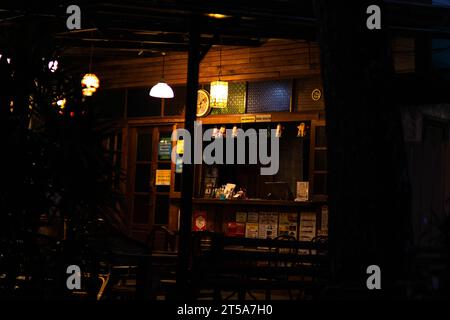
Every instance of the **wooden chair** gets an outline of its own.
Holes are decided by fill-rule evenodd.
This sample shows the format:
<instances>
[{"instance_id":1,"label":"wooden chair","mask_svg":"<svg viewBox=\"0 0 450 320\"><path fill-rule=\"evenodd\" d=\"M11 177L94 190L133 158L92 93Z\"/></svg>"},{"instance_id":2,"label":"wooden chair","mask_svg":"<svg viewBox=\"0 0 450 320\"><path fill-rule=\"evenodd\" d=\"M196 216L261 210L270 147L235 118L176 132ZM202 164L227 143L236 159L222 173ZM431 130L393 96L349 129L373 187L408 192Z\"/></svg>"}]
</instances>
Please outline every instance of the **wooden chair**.
<instances>
[{"instance_id":1,"label":"wooden chair","mask_svg":"<svg viewBox=\"0 0 450 320\"><path fill-rule=\"evenodd\" d=\"M152 297L156 299L163 296L166 297L171 294L176 284L176 275L175 266L173 262L167 263L166 254L170 254L176 252L177 248L177 238L176 234L164 226L154 226L148 236L147 243L153 255L152 259L151 268ZM158 254L163 256L158 258Z\"/></svg>"},{"instance_id":2,"label":"wooden chair","mask_svg":"<svg viewBox=\"0 0 450 320\"><path fill-rule=\"evenodd\" d=\"M284 255L291 255L299 253L296 248L278 246L270 248L270 251L277 254L280 258L269 262L269 265L275 267L287 268L292 267L293 263L281 258ZM274 281L289 281L289 275L281 273L273 276L271 280ZM297 241L295 237L287 235L280 235L273 240L280 241L290 241L294 242ZM266 299L270 301L271 295L271 290L267 288L266 293ZM287 289L291 301L293 297L291 289Z\"/></svg>"}]
</instances>

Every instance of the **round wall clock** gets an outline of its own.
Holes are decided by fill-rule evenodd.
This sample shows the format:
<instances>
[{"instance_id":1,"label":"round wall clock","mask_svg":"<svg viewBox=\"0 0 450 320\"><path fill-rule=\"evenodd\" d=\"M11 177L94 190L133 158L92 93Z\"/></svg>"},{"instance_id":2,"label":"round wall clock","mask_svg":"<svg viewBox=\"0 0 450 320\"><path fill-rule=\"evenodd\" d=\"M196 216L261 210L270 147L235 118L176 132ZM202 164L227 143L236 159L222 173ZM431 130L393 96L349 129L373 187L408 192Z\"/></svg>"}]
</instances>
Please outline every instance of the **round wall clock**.
<instances>
[{"instance_id":1,"label":"round wall clock","mask_svg":"<svg viewBox=\"0 0 450 320\"><path fill-rule=\"evenodd\" d=\"M210 98L209 94L206 90L202 89L200 89L199 91L198 89L197 106L197 111L196 113L197 117L201 117L205 116L209 113L211 109L210 104Z\"/></svg>"}]
</instances>

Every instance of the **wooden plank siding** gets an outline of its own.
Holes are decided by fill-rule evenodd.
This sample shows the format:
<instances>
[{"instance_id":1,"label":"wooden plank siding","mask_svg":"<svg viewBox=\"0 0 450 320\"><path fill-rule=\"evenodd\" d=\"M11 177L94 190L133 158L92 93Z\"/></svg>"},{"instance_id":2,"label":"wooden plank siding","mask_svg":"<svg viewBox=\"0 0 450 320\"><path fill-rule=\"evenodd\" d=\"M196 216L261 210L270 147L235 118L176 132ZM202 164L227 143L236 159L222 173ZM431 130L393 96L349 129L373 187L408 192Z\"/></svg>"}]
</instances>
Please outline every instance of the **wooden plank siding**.
<instances>
[{"instance_id":1,"label":"wooden plank siding","mask_svg":"<svg viewBox=\"0 0 450 320\"><path fill-rule=\"evenodd\" d=\"M408 73L415 72L415 42L414 38L396 37L398 38L393 38L392 43L392 51L393 55L395 72L398 73Z\"/></svg>"},{"instance_id":2,"label":"wooden plank siding","mask_svg":"<svg viewBox=\"0 0 450 320\"><path fill-rule=\"evenodd\" d=\"M320 69L319 49L317 43L304 41L282 40L271 40L259 47L238 47L226 46L222 47L222 79L229 81L247 81L270 80L316 76L311 78L316 86L319 79ZM93 69L99 76L102 82L102 88L109 89L131 87L146 87L150 88L161 79L162 69L162 57L142 58L110 60L93 65ZM397 73L414 72L414 40L406 38L394 38L392 42L395 69ZM165 60L165 80L171 85L186 84L187 66L187 52L167 52ZM219 71L219 47L215 46L210 49L200 64L200 83L207 83L217 79ZM318 107L310 105L305 109L315 109Z\"/></svg>"},{"instance_id":3,"label":"wooden plank siding","mask_svg":"<svg viewBox=\"0 0 450 320\"><path fill-rule=\"evenodd\" d=\"M222 79L229 81L245 81L270 80L320 74L319 59L319 50L317 44L304 41L271 40L259 47L222 47ZM162 57L125 60L109 61L95 65L93 70L101 79L103 88L144 87L150 87L161 79L162 67ZM174 53L168 52L165 61L165 79L170 85L185 84L187 71L187 53ZM202 61L200 67L200 83L206 83L217 79L219 71L219 47L212 47Z\"/></svg>"}]
</instances>

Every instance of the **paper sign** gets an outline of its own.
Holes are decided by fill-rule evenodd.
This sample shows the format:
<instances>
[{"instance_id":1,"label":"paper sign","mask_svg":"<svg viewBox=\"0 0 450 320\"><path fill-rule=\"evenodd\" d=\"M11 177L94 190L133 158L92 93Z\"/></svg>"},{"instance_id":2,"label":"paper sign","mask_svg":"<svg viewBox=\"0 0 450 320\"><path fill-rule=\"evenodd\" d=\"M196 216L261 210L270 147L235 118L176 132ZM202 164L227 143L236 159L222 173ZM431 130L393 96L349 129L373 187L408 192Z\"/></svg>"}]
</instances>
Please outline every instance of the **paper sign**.
<instances>
[{"instance_id":1,"label":"paper sign","mask_svg":"<svg viewBox=\"0 0 450 320\"><path fill-rule=\"evenodd\" d=\"M291 236L297 239L297 227L298 223L297 221L298 217L297 213L280 213L279 220L279 231L278 235L282 235Z\"/></svg>"},{"instance_id":2,"label":"paper sign","mask_svg":"<svg viewBox=\"0 0 450 320\"><path fill-rule=\"evenodd\" d=\"M250 212L249 211L248 216L247 222L252 223L258 223L259 219L258 214L257 212Z\"/></svg>"},{"instance_id":3,"label":"paper sign","mask_svg":"<svg viewBox=\"0 0 450 320\"><path fill-rule=\"evenodd\" d=\"M308 201L309 199L309 182L299 181L297 181L297 192L295 201Z\"/></svg>"},{"instance_id":4,"label":"paper sign","mask_svg":"<svg viewBox=\"0 0 450 320\"><path fill-rule=\"evenodd\" d=\"M271 122L271 115L269 114L265 115L256 115L255 122Z\"/></svg>"},{"instance_id":5,"label":"paper sign","mask_svg":"<svg viewBox=\"0 0 450 320\"><path fill-rule=\"evenodd\" d=\"M171 178L171 170L156 170L156 180L155 185L158 186L170 186Z\"/></svg>"},{"instance_id":6,"label":"paper sign","mask_svg":"<svg viewBox=\"0 0 450 320\"><path fill-rule=\"evenodd\" d=\"M184 154L184 140L177 140L176 150L177 154Z\"/></svg>"},{"instance_id":7,"label":"paper sign","mask_svg":"<svg viewBox=\"0 0 450 320\"><path fill-rule=\"evenodd\" d=\"M314 212L302 212L301 214L300 221L299 240L302 241L311 241L316 235L316 213Z\"/></svg>"},{"instance_id":8,"label":"paper sign","mask_svg":"<svg viewBox=\"0 0 450 320\"><path fill-rule=\"evenodd\" d=\"M245 212L236 212L236 222L243 223L245 223L247 220L247 213Z\"/></svg>"},{"instance_id":9,"label":"paper sign","mask_svg":"<svg viewBox=\"0 0 450 320\"><path fill-rule=\"evenodd\" d=\"M258 238L258 230L259 226L258 223L247 223L246 226L245 237L248 238Z\"/></svg>"},{"instance_id":10,"label":"paper sign","mask_svg":"<svg viewBox=\"0 0 450 320\"><path fill-rule=\"evenodd\" d=\"M242 116L241 119L241 123L246 123L255 122L256 118L255 116Z\"/></svg>"},{"instance_id":11,"label":"paper sign","mask_svg":"<svg viewBox=\"0 0 450 320\"><path fill-rule=\"evenodd\" d=\"M277 237L278 229L278 214L276 213L260 213L259 216L259 226L258 235L260 239L273 239Z\"/></svg>"},{"instance_id":12,"label":"paper sign","mask_svg":"<svg viewBox=\"0 0 450 320\"><path fill-rule=\"evenodd\" d=\"M172 144L171 139L170 137L166 138L168 137L164 138L162 138L159 143L158 154L159 161L160 160L170 160L171 158L171 154Z\"/></svg>"}]
</instances>

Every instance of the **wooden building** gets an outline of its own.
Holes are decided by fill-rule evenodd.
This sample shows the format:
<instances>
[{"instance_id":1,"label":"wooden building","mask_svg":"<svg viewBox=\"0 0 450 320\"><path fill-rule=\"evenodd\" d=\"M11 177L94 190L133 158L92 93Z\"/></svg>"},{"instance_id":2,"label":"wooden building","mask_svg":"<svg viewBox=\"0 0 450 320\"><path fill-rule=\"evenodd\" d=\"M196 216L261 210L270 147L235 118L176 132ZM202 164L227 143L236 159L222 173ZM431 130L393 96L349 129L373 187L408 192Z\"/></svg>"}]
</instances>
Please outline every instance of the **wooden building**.
<instances>
[{"instance_id":1,"label":"wooden building","mask_svg":"<svg viewBox=\"0 0 450 320\"><path fill-rule=\"evenodd\" d=\"M272 177L259 176L256 172L257 166L246 167L232 166L220 176L213 187L219 187L227 183L236 183L238 188L247 188L247 197L254 200L231 200L205 199L205 183L211 166L199 165L196 169L194 204L198 210L208 212L208 230L226 232L225 216L241 211L247 212L273 210L277 212L317 212L317 222L325 221L327 212L326 200L327 180L325 123L325 104L321 74L319 48L316 42L304 40L269 39L260 45L252 47L234 46L213 46L200 63L199 87L209 91L210 82L216 80L219 72L219 59L221 54L221 79L229 82L229 92L227 109L211 108L207 115L196 118L203 123L204 130L211 127L240 128L275 128L281 123L283 132L280 142L280 166L278 174ZM161 77L163 57L156 57L113 60L94 64L94 70L102 80L102 89L93 97L95 106L105 113L105 118L113 118L117 131L107 142L107 146L116 152L115 163L127 174L119 185L127 200L126 220L129 224L130 235L145 242L153 226L160 225L166 226L171 230L178 230L181 189L181 174L177 172L176 166L167 157L161 158L157 151L170 139L173 128L183 128L186 94L187 52L168 52L165 57L165 79L173 88L175 95L174 99L162 99L149 97L149 90ZM414 58L411 38L396 38L392 44L396 59L397 72L411 72L414 68ZM261 185L269 181L286 182L294 197L284 200L267 200ZM294 202L298 181L309 181L309 199L305 202ZM170 170L170 186L156 186L157 170ZM298 137L298 126L305 123L305 137ZM317 234L325 234L328 226L323 224L317 228Z\"/></svg>"},{"instance_id":2,"label":"wooden building","mask_svg":"<svg viewBox=\"0 0 450 320\"><path fill-rule=\"evenodd\" d=\"M200 65L200 88L209 89L210 82L217 79L220 50L222 55L222 79L229 82L228 106L224 109L212 109L207 115L198 118L206 129L210 127L269 128L275 129L281 123L284 131L280 147L280 167L278 175L261 179L253 168L251 174L244 175L244 171L237 166L232 166L234 181L222 177L214 187L229 183L237 183L237 187L247 188L247 196L261 201L222 201L214 199L204 200L204 190L206 170L203 165L196 168L195 200L203 209L208 202L209 220L213 224L215 211L224 203L230 203L230 214L237 209L247 211L246 205L257 211L262 211L266 207L293 207L299 210L303 207L309 208L316 201L323 202L326 198L326 144L324 128L324 103L321 79L318 47L316 43L305 41L271 40L257 47L213 47L206 55ZM102 80L102 90L93 99L105 109L116 113L117 132L107 144L121 155L117 159L127 174L126 183L122 184L122 190L126 192L128 205L127 218L132 236L142 240L147 237L153 225L166 225L172 230L178 229L179 202L181 187L176 167L167 157L158 156L158 149L170 139L173 128L183 127L186 92L186 73L187 55L183 53L168 53L165 58L165 79L173 88L176 96L172 99L161 99L149 97L149 88L159 80L162 66L162 57L107 62L96 65L96 71ZM260 186L266 181L283 181L288 183L292 193L296 193L296 181L310 181L311 202L304 203L291 201L265 201ZM171 170L170 186L156 186L156 170ZM305 137L297 137L298 127L301 123L305 124ZM296 148L296 153L292 154L290 148ZM211 229L223 231L219 226L215 227Z\"/></svg>"},{"instance_id":3,"label":"wooden building","mask_svg":"<svg viewBox=\"0 0 450 320\"><path fill-rule=\"evenodd\" d=\"M146 4L132 1L95 4L86 7L86 23L81 30L54 32L53 37L60 49L61 61L81 75L88 69L100 78L101 85L90 101L100 118L110 121L114 129L105 141L116 169L114 186L123 196L121 207L129 236L147 244L153 230L163 227L179 235L177 284L185 290L192 251L192 231L208 231L223 235L235 245L251 238L262 240L282 235L300 242L330 236L332 262L337 280L360 289L366 266L376 263L387 269L388 288L393 288L403 270L411 218L409 207L416 205L416 224L420 219L419 205L413 201L418 189L411 188L406 166L422 168L422 162L406 159L404 148L422 155L419 147L404 144L416 131L413 108L420 104L448 102L447 84L431 66L432 41L434 37L449 38L449 19L437 19L449 9L438 9L427 1L374 1L385 12L382 30L369 30L366 26L366 8L373 2L365 0L349 8L327 1L272 1L255 6L236 1L216 3L162 0ZM201 121L203 132L211 128L215 139L224 138L223 130L258 129L279 136L279 167L275 175L260 175L261 164L189 164L171 161L171 153L181 154L187 151L181 143L170 139L175 129L194 131L194 121ZM201 113L197 102L211 95L211 82L219 79L228 82L227 106L221 109L209 102ZM149 96L149 90L163 78L173 89L175 97L162 99ZM439 114L445 124L432 132L437 140L447 133L448 117L435 106L427 109ZM446 172L439 198L435 201L443 214L447 177ZM225 195L221 187L234 188L235 193ZM426 108L419 108L417 119L422 119ZM404 128L401 123L402 107L407 109L403 114ZM245 147L246 155L252 146L248 142ZM435 176L443 170L431 170Z\"/></svg>"}]
</instances>

